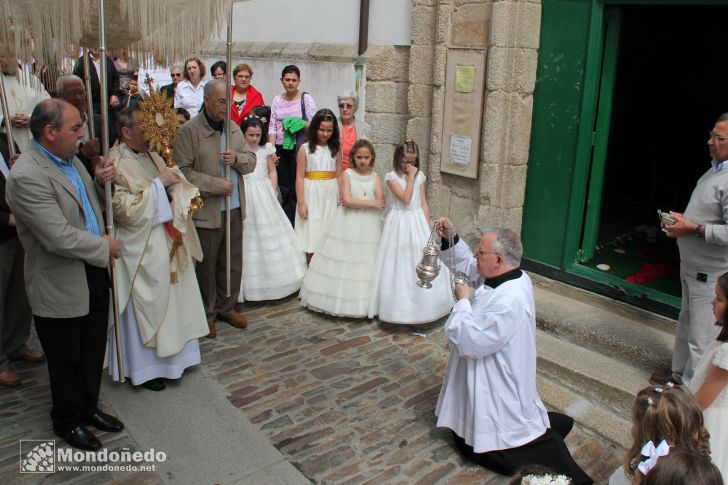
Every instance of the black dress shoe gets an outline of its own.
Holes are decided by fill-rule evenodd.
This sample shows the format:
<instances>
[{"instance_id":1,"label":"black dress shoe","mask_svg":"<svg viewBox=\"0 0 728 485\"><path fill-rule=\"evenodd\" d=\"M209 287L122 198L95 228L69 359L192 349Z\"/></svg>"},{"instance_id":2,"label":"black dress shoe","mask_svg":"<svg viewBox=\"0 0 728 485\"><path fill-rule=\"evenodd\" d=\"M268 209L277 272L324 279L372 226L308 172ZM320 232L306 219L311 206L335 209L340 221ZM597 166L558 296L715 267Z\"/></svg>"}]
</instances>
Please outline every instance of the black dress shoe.
<instances>
[{"instance_id":1,"label":"black dress shoe","mask_svg":"<svg viewBox=\"0 0 728 485\"><path fill-rule=\"evenodd\" d=\"M122 422L116 418L112 416L97 410L97 412L90 416L83 418L84 424L94 426L96 429L109 432L119 432L123 430L124 426Z\"/></svg>"},{"instance_id":2,"label":"black dress shoe","mask_svg":"<svg viewBox=\"0 0 728 485\"><path fill-rule=\"evenodd\" d=\"M74 448L91 451L99 450L102 446L101 442L94 435L86 426L79 424L64 432L54 426L54 432L60 437L69 445Z\"/></svg>"},{"instance_id":3,"label":"black dress shoe","mask_svg":"<svg viewBox=\"0 0 728 485\"><path fill-rule=\"evenodd\" d=\"M164 383L163 379L159 378L155 378L145 382L141 384L141 388L142 387L149 390L158 392L162 391L166 388L166 384Z\"/></svg>"}]
</instances>

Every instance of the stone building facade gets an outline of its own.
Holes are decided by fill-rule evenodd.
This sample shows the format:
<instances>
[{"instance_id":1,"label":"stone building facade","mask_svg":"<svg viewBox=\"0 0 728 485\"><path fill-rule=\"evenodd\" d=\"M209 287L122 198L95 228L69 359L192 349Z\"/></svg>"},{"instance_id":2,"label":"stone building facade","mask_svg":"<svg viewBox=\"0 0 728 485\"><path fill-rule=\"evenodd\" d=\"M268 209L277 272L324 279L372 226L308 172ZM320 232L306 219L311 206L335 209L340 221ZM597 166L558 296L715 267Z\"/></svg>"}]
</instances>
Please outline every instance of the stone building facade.
<instances>
[{"instance_id":1,"label":"stone building facade","mask_svg":"<svg viewBox=\"0 0 728 485\"><path fill-rule=\"evenodd\" d=\"M440 214L452 216L464 234L474 236L479 228L501 226L519 231L521 227L540 27L541 1L505 0L411 0L411 45L369 45L363 56L357 56L357 46L353 44L326 44L283 42L234 42L233 55L243 60L282 59L303 65L326 62L360 65L365 79L360 85L365 108L365 120L373 126L373 139L377 153L377 170L383 174L390 169L394 146L406 137L414 139L420 146L423 170L428 177L427 191L433 217ZM482 111L482 127L477 180L441 172L445 74L448 49L460 47L483 49L486 55L485 91ZM225 49L224 42L211 42L201 54L209 58L223 56Z\"/></svg>"},{"instance_id":2,"label":"stone building facade","mask_svg":"<svg viewBox=\"0 0 728 485\"><path fill-rule=\"evenodd\" d=\"M414 0L412 18L412 42L409 59L408 102L406 135L416 140L424 140L420 146L429 156L429 163L425 170L429 177L428 195L433 214L449 214L467 237L471 240L481 227L507 227L519 232L521 227L525 188L540 29L541 1L435 0ZM474 180L441 172L443 119L445 92L445 71L448 49L455 47L485 48L486 60L485 89L478 173L478 178Z\"/></svg>"}]
</instances>

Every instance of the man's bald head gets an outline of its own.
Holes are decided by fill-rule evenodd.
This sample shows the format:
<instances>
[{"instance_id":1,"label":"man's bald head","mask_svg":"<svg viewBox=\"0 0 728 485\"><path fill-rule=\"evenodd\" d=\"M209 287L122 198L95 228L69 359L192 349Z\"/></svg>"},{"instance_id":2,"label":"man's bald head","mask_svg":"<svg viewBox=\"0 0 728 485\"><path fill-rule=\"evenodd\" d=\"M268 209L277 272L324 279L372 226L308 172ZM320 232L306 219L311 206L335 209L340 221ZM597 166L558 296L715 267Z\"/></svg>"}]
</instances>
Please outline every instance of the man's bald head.
<instances>
[{"instance_id":1,"label":"man's bald head","mask_svg":"<svg viewBox=\"0 0 728 485\"><path fill-rule=\"evenodd\" d=\"M34 109L30 118L30 129L35 140L53 154L65 160L78 153L78 143L83 137L83 125L79 111L74 106L62 99L52 98L40 102Z\"/></svg>"}]
</instances>

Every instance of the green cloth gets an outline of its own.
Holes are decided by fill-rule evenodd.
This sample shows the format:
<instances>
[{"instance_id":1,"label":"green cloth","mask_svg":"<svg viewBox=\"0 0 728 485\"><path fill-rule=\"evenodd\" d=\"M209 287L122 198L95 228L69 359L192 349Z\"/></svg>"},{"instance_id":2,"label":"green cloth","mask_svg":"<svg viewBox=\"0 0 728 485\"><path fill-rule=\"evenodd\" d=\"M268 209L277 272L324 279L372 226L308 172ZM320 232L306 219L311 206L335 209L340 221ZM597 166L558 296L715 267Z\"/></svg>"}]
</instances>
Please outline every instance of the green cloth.
<instances>
[{"instance_id":1,"label":"green cloth","mask_svg":"<svg viewBox=\"0 0 728 485\"><path fill-rule=\"evenodd\" d=\"M283 122L284 133L283 148L287 150L294 149L296 144L296 134L306 127L307 121L297 117L290 116L285 118Z\"/></svg>"}]
</instances>

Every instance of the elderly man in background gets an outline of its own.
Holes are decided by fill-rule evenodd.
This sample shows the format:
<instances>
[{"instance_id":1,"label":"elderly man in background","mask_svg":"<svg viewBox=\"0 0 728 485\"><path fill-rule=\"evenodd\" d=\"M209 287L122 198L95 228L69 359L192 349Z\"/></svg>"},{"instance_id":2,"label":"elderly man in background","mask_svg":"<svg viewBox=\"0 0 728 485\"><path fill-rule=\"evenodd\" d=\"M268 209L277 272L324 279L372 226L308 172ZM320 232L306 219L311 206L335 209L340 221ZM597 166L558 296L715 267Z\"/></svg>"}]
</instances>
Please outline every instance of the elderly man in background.
<instances>
[{"instance_id":1,"label":"elderly man in background","mask_svg":"<svg viewBox=\"0 0 728 485\"><path fill-rule=\"evenodd\" d=\"M172 83L162 86L160 89L162 93L166 93L168 99L174 100L175 93L177 85L184 79L184 71L181 65L173 65L170 70L170 74L172 81Z\"/></svg>"},{"instance_id":2,"label":"elderly man in background","mask_svg":"<svg viewBox=\"0 0 728 485\"><path fill-rule=\"evenodd\" d=\"M443 237L443 259L449 258L452 250L457 269L476 285L474 293L468 284L454 286L457 300L444 329L452 348L436 410L437 426L451 428L457 446L463 455L483 466L502 474L512 474L520 467L528 465L542 465L571 478L574 485L594 483L575 462L564 442L573 425L573 419L561 414L547 412L536 391L536 342L535 305L531 280L519 267L522 254L522 247L519 237L507 228L489 231L481 238L479 248L473 254L458 236L451 221L441 217L438 230L441 236L453 236L454 247L448 247L447 237Z\"/></svg>"},{"instance_id":3,"label":"elderly man in background","mask_svg":"<svg viewBox=\"0 0 728 485\"><path fill-rule=\"evenodd\" d=\"M203 261L196 266L197 277L207 317L210 339L217 335L215 316L237 328L244 328L247 324L246 318L235 311L241 285L243 220L245 216L245 199L243 175L252 172L256 163L256 156L245 143L240 127L231 122L229 149L225 149L224 119L228 116L226 100L227 82L219 80L211 80L204 87L204 110L182 126L174 142L174 160L189 181L200 189L204 204L193 216L204 256ZM230 296L226 296L226 257L225 250L226 228L224 223L226 207L226 196L231 196L231 222L230 226L231 256ZM224 177L226 165L231 168L231 181Z\"/></svg>"},{"instance_id":4,"label":"elderly man in background","mask_svg":"<svg viewBox=\"0 0 728 485\"><path fill-rule=\"evenodd\" d=\"M86 168L90 175L94 175L94 168L100 157L100 150L101 122L100 115L94 113L92 122L93 124L94 138L92 139L90 135L91 132L89 123L86 91L84 83L77 75L68 75L58 78L56 85L56 93L58 97L68 102L77 108L80 112L83 123L83 136L79 150L77 155Z\"/></svg>"},{"instance_id":5,"label":"elderly man in background","mask_svg":"<svg viewBox=\"0 0 728 485\"><path fill-rule=\"evenodd\" d=\"M51 414L54 432L73 447L89 450L101 449L101 443L86 426L90 425L99 430L117 432L123 430L123 424L115 418L100 411L97 406L104 358L109 311L109 276L107 270L110 260L120 255L119 243L105 234L98 192L103 193L76 158L77 143L83 137L81 116L76 108L61 99L49 99L38 104L31 115L30 128L34 138L30 146L17 160L8 179L6 198L15 217L19 237L26 252L26 287L38 336L47 358L52 400ZM114 179L115 171L112 164L102 161L96 165L96 179L100 184Z\"/></svg>"},{"instance_id":6,"label":"elderly man in background","mask_svg":"<svg viewBox=\"0 0 728 485\"><path fill-rule=\"evenodd\" d=\"M337 96L337 101L340 113L339 120L342 143L342 170L346 170L350 164L349 153L357 138L371 138L371 127L362 120L358 121L355 118L355 114L358 109L359 99L357 94L352 91L345 91Z\"/></svg>"},{"instance_id":7,"label":"elderly man in background","mask_svg":"<svg viewBox=\"0 0 728 485\"><path fill-rule=\"evenodd\" d=\"M682 287L682 301L672 359L670 375L653 374L650 381L663 385L667 380L686 385L690 383L697 365L706 348L717 336L719 328L714 325L715 319L710 303L715 296L715 286L719 277L728 270L728 112L718 118L709 134L707 143L711 159L711 166L698 180L684 213L669 212L675 223L662 225L668 237L676 238L680 255L680 276Z\"/></svg>"},{"instance_id":8,"label":"elderly man in background","mask_svg":"<svg viewBox=\"0 0 728 485\"><path fill-rule=\"evenodd\" d=\"M24 266L24 251L17 236L15 219L5 199L6 180L10 173L10 167L18 156L10 157L6 136L0 133L0 387L14 387L21 384L20 377L10 367L10 360L22 360L28 362L41 362L45 359L41 352L27 348L26 343L30 333L31 313L25 289L23 270Z\"/></svg>"},{"instance_id":9,"label":"elderly man in background","mask_svg":"<svg viewBox=\"0 0 728 485\"><path fill-rule=\"evenodd\" d=\"M50 97L40 81L36 76L20 70L17 55L13 47L0 43L0 75L3 79L8 105L8 109L13 138L21 152L28 148L31 140L31 133L29 127L30 114L39 102ZM4 114L0 109L0 123L4 122Z\"/></svg>"},{"instance_id":10,"label":"elderly man in background","mask_svg":"<svg viewBox=\"0 0 728 485\"><path fill-rule=\"evenodd\" d=\"M192 200L199 195L199 190L187 181L177 167L167 168L163 159L156 153L148 151L141 124L141 109L132 107L120 111L120 143L111 150L110 156L115 162L117 173L113 198L114 217L122 254L117 266L118 299L122 314L123 365L132 383L154 391L165 389L164 379L179 379L186 368L201 363L198 338L207 335L206 317L195 276L193 260L202 260L202 252L189 208ZM109 373L118 381L118 365L113 335L109 345Z\"/></svg>"},{"instance_id":11,"label":"elderly man in background","mask_svg":"<svg viewBox=\"0 0 728 485\"><path fill-rule=\"evenodd\" d=\"M106 55L107 74L106 79L108 99L103 101L108 103L109 111L109 145L111 146L116 141L117 135L116 108L120 106L121 85L120 77L115 64L111 57ZM85 54L89 57L89 78L91 89L92 105L92 111L97 114L101 113L100 97L101 93L101 87L100 83L101 73L101 53L99 49L95 48L89 48ZM85 70L83 56L77 60L72 73L82 79L85 79Z\"/></svg>"}]
</instances>

